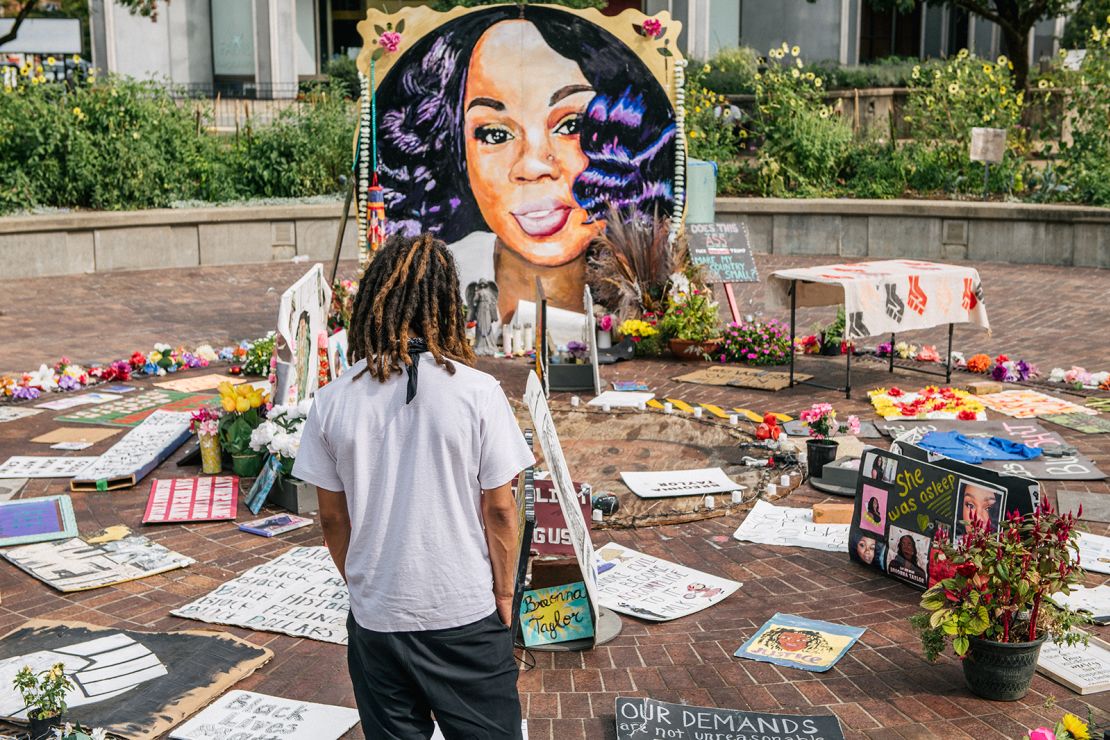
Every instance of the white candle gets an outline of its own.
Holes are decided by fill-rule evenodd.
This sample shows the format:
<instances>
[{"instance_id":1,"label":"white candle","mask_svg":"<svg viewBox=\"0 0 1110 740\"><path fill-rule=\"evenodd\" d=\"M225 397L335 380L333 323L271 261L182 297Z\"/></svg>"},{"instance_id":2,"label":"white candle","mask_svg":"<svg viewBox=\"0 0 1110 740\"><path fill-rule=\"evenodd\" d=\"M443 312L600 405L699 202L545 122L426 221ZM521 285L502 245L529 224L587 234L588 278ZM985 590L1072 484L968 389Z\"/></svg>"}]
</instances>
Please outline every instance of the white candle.
<instances>
[{"instance_id":1,"label":"white candle","mask_svg":"<svg viewBox=\"0 0 1110 740\"><path fill-rule=\"evenodd\" d=\"M524 324L523 329L523 339L524 343L523 348L524 353L534 350L534 344L535 334L533 326L530 324Z\"/></svg>"},{"instance_id":2,"label":"white candle","mask_svg":"<svg viewBox=\"0 0 1110 740\"><path fill-rule=\"evenodd\" d=\"M612 410L610 404L603 404L602 407L603 412L608 413Z\"/></svg>"},{"instance_id":3,"label":"white candle","mask_svg":"<svg viewBox=\"0 0 1110 740\"><path fill-rule=\"evenodd\" d=\"M592 520L595 522L603 522L603 512L599 509L592 509Z\"/></svg>"},{"instance_id":4,"label":"white candle","mask_svg":"<svg viewBox=\"0 0 1110 740\"><path fill-rule=\"evenodd\" d=\"M580 397L576 396L572 396L570 400L572 407L578 407L580 404Z\"/></svg>"},{"instance_id":5,"label":"white candle","mask_svg":"<svg viewBox=\"0 0 1110 740\"><path fill-rule=\"evenodd\" d=\"M791 484L791 477L787 474L785 474L780 477L780 485L784 487L789 487Z\"/></svg>"},{"instance_id":6,"label":"white candle","mask_svg":"<svg viewBox=\"0 0 1110 740\"><path fill-rule=\"evenodd\" d=\"M737 414L729 415L729 423L734 426L738 424L739 418Z\"/></svg>"},{"instance_id":7,"label":"white candle","mask_svg":"<svg viewBox=\"0 0 1110 740\"><path fill-rule=\"evenodd\" d=\"M518 325L513 325L512 340L514 353L523 353L525 344L523 327Z\"/></svg>"},{"instance_id":8,"label":"white candle","mask_svg":"<svg viewBox=\"0 0 1110 740\"><path fill-rule=\"evenodd\" d=\"M769 496L773 496L777 494L777 489L776 485L772 483L768 483L766 487L766 494Z\"/></svg>"},{"instance_id":9,"label":"white candle","mask_svg":"<svg viewBox=\"0 0 1110 740\"><path fill-rule=\"evenodd\" d=\"M672 413L673 411L673 405L669 402L665 402L664 405L664 412L668 414Z\"/></svg>"},{"instance_id":10,"label":"white candle","mask_svg":"<svg viewBox=\"0 0 1110 740\"><path fill-rule=\"evenodd\" d=\"M715 508L715 498L711 495L706 495L704 501L706 509L711 509Z\"/></svg>"},{"instance_id":11,"label":"white candle","mask_svg":"<svg viewBox=\"0 0 1110 740\"><path fill-rule=\"evenodd\" d=\"M639 411L646 411L647 405L646 407L646 403L641 401L642 402L639 402L637 407Z\"/></svg>"},{"instance_id":12,"label":"white candle","mask_svg":"<svg viewBox=\"0 0 1110 740\"><path fill-rule=\"evenodd\" d=\"M502 328L503 353L507 356L511 356L513 353L513 331L511 326L505 325Z\"/></svg>"},{"instance_id":13,"label":"white candle","mask_svg":"<svg viewBox=\"0 0 1110 740\"><path fill-rule=\"evenodd\" d=\"M694 410L694 414L695 418L702 418L703 413L703 409L700 407L695 407Z\"/></svg>"},{"instance_id":14,"label":"white candle","mask_svg":"<svg viewBox=\"0 0 1110 740\"><path fill-rule=\"evenodd\" d=\"M732 504L736 505L742 503L742 491L733 491L731 495Z\"/></svg>"}]
</instances>

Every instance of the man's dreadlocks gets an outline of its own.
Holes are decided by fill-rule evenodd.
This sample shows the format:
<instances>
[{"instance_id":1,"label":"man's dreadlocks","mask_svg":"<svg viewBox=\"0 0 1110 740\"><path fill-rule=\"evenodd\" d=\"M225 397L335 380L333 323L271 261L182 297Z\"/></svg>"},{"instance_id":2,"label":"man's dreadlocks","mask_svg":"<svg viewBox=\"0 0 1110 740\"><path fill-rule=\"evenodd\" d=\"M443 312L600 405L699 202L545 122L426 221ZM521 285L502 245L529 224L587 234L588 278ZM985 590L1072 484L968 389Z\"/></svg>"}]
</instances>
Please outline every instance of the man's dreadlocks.
<instances>
[{"instance_id":1,"label":"man's dreadlocks","mask_svg":"<svg viewBox=\"0 0 1110 740\"><path fill-rule=\"evenodd\" d=\"M452 375L455 371L452 360L473 366L477 358L467 340L455 261L445 244L427 234L415 238L393 235L373 258L359 284L350 322L349 359L352 364L366 357L368 365L354 379L366 372L383 383L394 373L414 363L409 351L409 339L423 339L430 355Z\"/></svg>"}]
</instances>

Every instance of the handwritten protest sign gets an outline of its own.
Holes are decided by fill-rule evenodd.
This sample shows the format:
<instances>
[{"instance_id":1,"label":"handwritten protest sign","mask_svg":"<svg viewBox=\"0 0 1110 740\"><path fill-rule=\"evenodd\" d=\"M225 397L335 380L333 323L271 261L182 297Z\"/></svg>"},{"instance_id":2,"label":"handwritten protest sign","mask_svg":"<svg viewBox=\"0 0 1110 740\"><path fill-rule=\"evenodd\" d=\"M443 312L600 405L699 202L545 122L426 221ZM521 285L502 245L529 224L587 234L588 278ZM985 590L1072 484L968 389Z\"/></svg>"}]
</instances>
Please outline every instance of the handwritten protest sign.
<instances>
[{"instance_id":1,"label":"handwritten protest sign","mask_svg":"<svg viewBox=\"0 0 1110 740\"><path fill-rule=\"evenodd\" d=\"M534 499L535 527L532 535L531 550L542 555L552 555L573 556L575 552L569 531L551 480L539 480L534 482ZM588 520L591 514L590 487L576 482L575 491L583 520Z\"/></svg>"},{"instance_id":2,"label":"handwritten protest sign","mask_svg":"<svg viewBox=\"0 0 1110 740\"><path fill-rule=\"evenodd\" d=\"M237 740L268 740L279 737L285 740L335 740L360 721L357 709L300 701L240 690L232 690L169 734L172 740L226 740L233 737Z\"/></svg>"},{"instance_id":3,"label":"handwritten protest sign","mask_svg":"<svg viewBox=\"0 0 1110 740\"><path fill-rule=\"evenodd\" d=\"M622 479L634 494L642 498L654 498L680 496L708 495L740 490L744 487L732 481L720 467L714 468L668 471L620 472Z\"/></svg>"},{"instance_id":4,"label":"handwritten protest sign","mask_svg":"<svg viewBox=\"0 0 1110 740\"><path fill-rule=\"evenodd\" d=\"M349 598L346 585L336 569L326 547L296 547L268 563L252 568L237 578L223 584L208 594L170 613L176 616L207 622L245 627L254 630L274 632L339 644L347 644L346 621L349 608Z\"/></svg>"},{"instance_id":5,"label":"handwritten protest sign","mask_svg":"<svg viewBox=\"0 0 1110 740\"><path fill-rule=\"evenodd\" d=\"M119 540L93 545L75 537L66 541L44 542L5 550L2 554L9 561L34 577L63 592L88 590L117 584L158 574L193 564L194 560L166 548L140 536L130 536Z\"/></svg>"},{"instance_id":6,"label":"handwritten protest sign","mask_svg":"<svg viewBox=\"0 0 1110 740\"><path fill-rule=\"evenodd\" d=\"M747 225L731 222L727 223L714 223L686 224L689 254L693 261L707 268L713 281L730 283L747 282L758 282L759 278L748 238Z\"/></svg>"},{"instance_id":7,"label":"handwritten protest sign","mask_svg":"<svg viewBox=\"0 0 1110 740\"><path fill-rule=\"evenodd\" d=\"M849 524L819 524L814 522L812 508L779 507L759 499L733 535L734 539L762 544L801 547L837 552L847 552Z\"/></svg>"},{"instance_id":8,"label":"handwritten protest sign","mask_svg":"<svg viewBox=\"0 0 1110 740\"><path fill-rule=\"evenodd\" d=\"M827 672L864 633L865 629L804 618L793 615L777 613L735 652L735 656L815 672Z\"/></svg>"},{"instance_id":9,"label":"handwritten protest sign","mask_svg":"<svg viewBox=\"0 0 1110 740\"><path fill-rule=\"evenodd\" d=\"M160 523L210 521L234 519L236 515L238 484L238 476L199 477L153 480L143 523Z\"/></svg>"},{"instance_id":10,"label":"handwritten protest sign","mask_svg":"<svg viewBox=\"0 0 1110 740\"><path fill-rule=\"evenodd\" d=\"M666 621L695 613L723 600L737 590L742 584L632 550L616 543L611 543L599 548L598 587L600 603L612 610L652 621Z\"/></svg>"},{"instance_id":11,"label":"handwritten protest sign","mask_svg":"<svg viewBox=\"0 0 1110 740\"><path fill-rule=\"evenodd\" d=\"M530 647L587 638L593 635L593 624L583 581L569 584L524 592L520 607L520 620L525 645Z\"/></svg>"},{"instance_id":12,"label":"handwritten protest sign","mask_svg":"<svg viewBox=\"0 0 1110 740\"><path fill-rule=\"evenodd\" d=\"M747 738L763 740L845 740L838 719L833 715L808 716L764 713L667 703L648 698L633 698L617 697L616 702L616 722L617 740L657 740L665 738L692 740L743 740Z\"/></svg>"}]
</instances>

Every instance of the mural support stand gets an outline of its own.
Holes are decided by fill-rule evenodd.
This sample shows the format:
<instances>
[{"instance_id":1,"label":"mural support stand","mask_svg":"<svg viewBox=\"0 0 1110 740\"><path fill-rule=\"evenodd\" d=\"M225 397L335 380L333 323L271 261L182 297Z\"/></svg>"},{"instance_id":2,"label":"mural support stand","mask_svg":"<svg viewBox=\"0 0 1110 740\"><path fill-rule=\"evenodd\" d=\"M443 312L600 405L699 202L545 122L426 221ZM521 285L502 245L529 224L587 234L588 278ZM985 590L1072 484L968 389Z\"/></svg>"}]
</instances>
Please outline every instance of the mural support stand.
<instances>
[{"instance_id":1,"label":"mural support stand","mask_svg":"<svg viewBox=\"0 0 1110 740\"><path fill-rule=\"evenodd\" d=\"M349 217L349 213L354 194L355 188L356 178L352 176L349 180L334 249L331 268L329 278L329 284L334 285L337 273L341 250L347 224Z\"/></svg>"}]
</instances>

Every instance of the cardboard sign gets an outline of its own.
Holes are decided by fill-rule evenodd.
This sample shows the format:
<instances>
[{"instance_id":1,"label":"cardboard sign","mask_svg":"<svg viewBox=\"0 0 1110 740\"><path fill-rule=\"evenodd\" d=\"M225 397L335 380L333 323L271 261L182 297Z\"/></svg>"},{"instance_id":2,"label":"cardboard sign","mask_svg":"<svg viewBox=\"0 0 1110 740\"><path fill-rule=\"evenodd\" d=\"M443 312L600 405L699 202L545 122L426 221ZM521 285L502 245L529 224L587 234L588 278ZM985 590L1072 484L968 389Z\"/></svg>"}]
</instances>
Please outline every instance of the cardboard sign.
<instances>
[{"instance_id":1,"label":"cardboard sign","mask_svg":"<svg viewBox=\"0 0 1110 740\"><path fill-rule=\"evenodd\" d=\"M28 481L28 478L6 478L0 477L0 501L7 501L12 499L23 489Z\"/></svg>"},{"instance_id":2,"label":"cardboard sign","mask_svg":"<svg viewBox=\"0 0 1110 740\"><path fill-rule=\"evenodd\" d=\"M175 616L207 622L237 626L260 631L274 632L339 644L347 644L346 621L349 609L349 598L346 585L334 565L326 547L295 547L272 561L248 570L241 576L223 584L210 593L171 612Z\"/></svg>"},{"instance_id":3,"label":"cardboard sign","mask_svg":"<svg viewBox=\"0 0 1110 740\"><path fill-rule=\"evenodd\" d=\"M153 480L146 510L142 520L144 524L151 523L213 521L234 519L236 515L238 492L238 476L220 476L212 477Z\"/></svg>"},{"instance_id":4,"label":"cardboard sign","mask_svg":"<svg viewBox=\"0 0 1110 740\"><path fill-rule=\"evenodd\" d=\"M570 532L566 524L558 498L554 491L553 483L549 480L534 481L534 496L535 526L532 536L531 551L541 555L552 555L571 556L575 554ZM574 484L579 509L584 521L589 521L592 509L589 486L581 483Z\"/></svg>"},{"instance_id":5,"label":"cardboard sign","mask_svg":"<svg viewBox=\"0 0 1110 740\"><path fill-rule=\"evenodd\" d=\"M1061 606L1066 606L1074 610L1085 611L1089 613L1093 621L1099 624L1105 624L1110 621L1110 586L1104 584L1096 587L1088 588L1080 585L1071 587L1071 591L1067 594L1059 593L1053 595L1052 600Z\"/></svg>"},{"instance_id":6,"label":"cardboard sign","mask_svg":"<svg viewBox=\"0 0 1110 740\"><path fill-rule=\"evenodd\" d=\"M613 408L638 408L655 398L653 393L647 392L608 390L601 393L588 402L587 406L602 407L607 405Z\"/></svg>"},{"instance_id":7,"label":"cardboard sign","mask_svg":"<svg viewBox=\"0 0 1110 740\"><path fill-rule=\"evenodd\" d=\"M616 740L657 740L661 738L705 738L712 740L845 740L837 717L833 715L818 715L812 716L775 714L667 703L648 698L633 698L617 697L616 702Z\"/></svg>"},{"instance_id":8,"label":"cardboard sign","mask_svg":"<svg viewBox=\"0 0 1110 740\"><path fill-rule=\"evenodd\" d=\"M735 656L815 672L827 672L864 633L865 629L778 613L764 624L759 630L736 651Z\"/></svg>"},{"instance_id":9,"label":"cardboard sign","mask_svg":"<svg viewBox=\"0 0 1110 740\"><path fill-rule=\"evenodd\" d=\"M750 247L746 224L728 223L686 223L686 231L689 254L694 262L705 266L709 270L712 281L728 283L759 282L758 276L753 254Z\"/></svg>"},{"instance_id":10,"label":"cardboard sign","mask_svg":"<svg viewBox=\"0 0 1110 740\"><path fill-rule=\"evenodd\" d=\"M723 600L741 587L741 583L715 576L645 554L612 542L599 548L598 585L600 603L612 610L650 621L667 621L695 613Z\"/></svg>"},{"instance_id":11,"label":"cardboard sign","mask_svg":"<svg viewBox=\"0 0 1110 740\"><path fill-rule=\"evenodd\" d=\"M50 541L75 537L77 533L76 523L71 501L68 494L12 501L0 502L0 547Z\"/></svg>"},{"instance_id":12,"label":"cardboard sign","mask_svg":"<svg viewBox=\"0 0 1110 740\"><path fill-rule=\"evenodd\" d=\"M1110 419L1081 413L1063 413L1061 414L1041 414L1039 418L1054 424L1086 434L1095 434L1110 433Z\"/></svg>"},{"instance_id":13,"label":"cardboard sign","mask_svg":"<svg viewBox=\"0 0 1110 740\"><path fill-rule=\"evenodd\" d=\"M731 480L720 467L688 470L670 471L620 472L621 478L633 493L642 498L658 498L680 496L701 496L740 490L745 488Z\"/></svg>"},{"instance_id":14,"label":"cardboard sign","mask_svg":"<svg viewBox=\"0 0 1110 740\"><path fill-rule=\"evenodd\" d=\"M51 444L77 442L86 443L96 443L115 435L119 433L120 429L110 428L82 427L60 427L30 440L35 443Z\"/></svg>"},{"instance_id":15,"label":"cardboard sign","mask_svg":"<svg viewBox=\"0 0 1110 740\"><path fill-rule=\"evenodd\" d=\"M0 465L0 478L70 478L87 468L99 458L93 456L59 457L25 456L12 456Z\"/></svg>"},{"instance_id":16,"label":"cardboard sign","mask_svg":"<svg viewBox=\"0 0 1110 740\"><path fill-rule=\"evenodd\" d=\"M852 560L876 569L924 591L930 584L929 572L934 547L963 535L972 516L989 523L994 530L1011 511L1027 514L1033 511L1035 498L1027 481L1018 483L1009 491L996 475L971 476L966 465L951 465L956 461L944 460L934 464L873 448L865 454L857 484L855 506L850 534L849 553Z\"/></svg>"},{"instance_id":17,"label":"cardboard sign","mask_svg":"<svg viewBox=\"0 0 1110 740\"><path fill-rule=\"evenodd\" d=\"M575 488L557 433L540 378L530 371L524 396L544 457L564 519L587 593L592 617L596 623L598 611L598 580L594 549L590 534L588 521L583 515L577 499Z\"/></svg>"},{"instance_id":18,"label":"cardboard sign","mask_svg":"<svg viewBox=\"0 0 1110 740\"><path fill-rule=\"evenodd\" d=\"M1047 639L1042 646L1037 664L1037 670L1051 679L1082 695L1094 694L1110 690L1110 644L1091 636L1088 645L1063 646Z\"/></svg>"},{"instance_id":19,"label":"cardboard sign","mask_svg":"<svg viewBox=\"0 0 1110 740\"><path fill-rule=\"evenodd\" d=\"M989 163L997 163L1002 162L1005 150L1007 134L1006 129L982 127L972 127L969 154L970 161L979 161Z\"/></svg>"},{"instance_id":20,"label":"cardboard sign","mask_svg":"<svg viewBox=\"0 0 1110 740\"><path fill-rule=\"evenodd\" d=\"M1025 420L1003 419L995 421L964 422L948 420L877 422L876 426L885 435L915 444L929 431L958 431L968 437L985 437L996 436L1034 447L1049 448L1068 444L1060 435L1048 431L1033 421ZM1057 457L1044 457L1028 460L984 461L982 467L1011 475L1042 480L1099 480L1107 478L1090 459L1080 453Z\"/></svg>"},{"instance_id":21,"label":"cardboard sign","mask_svg":"<svg viewBox=\"0 0 1110 740\"><path fill-rule=\"evenodd\" d=\"M154 383L155 387L186 393L191 393L216 389L222 382L227 382L234 386L244 382L244 378L216 373L205 374L205 375L181 377Z\"/></svg>"},{"instance_id":22,"label":"cardboard sign","mask_svg":"<svg viewBox=\"0 0 1110 740\"><path fill-rule=\"evenodd\" d=\"M221 697L183 725L174 729L170 734L171 740L227 740L230 736L240 740L268 740L279 737L285 740L336 740L359 722L358 710L349 708L294 700L247 691L233 690Z\"/></svg>"},{"instance_id":23,"label":"cardboard sign","mask_svg":"<svg viewBox=\"0 0 1110 740\"><path fill-rule=\"evenodd\" d=\"M569 584L524 592L519 609L520 621L525 646L529 647L589 638L594 635L594 627L583 581Z\"/></svg>"},{"instance_id":24,"label":"cardboard sign","mask_svg":"<svg viewBox=\"0 0 1110 740\"><path fill-rule=\"evenodd\" d=\"M13 407L4 405L0 407L0 423L10 422L31 416L41 413L41 411L35 409L19 407Z\"/></svg>"},{"instance_id":25,"label":"cardboard sign","mask_svg":"<svg viewBox=\"0 0 1110 740\"><path fill-rule=\"evenodd\" d=\"M74 477L70 484L73 491L90 490L104 491L133 486L167 458L190 437L190 413L156 410L105 452L94 462Z\"/></svg>"},{"instance_id":26,"label":"cardboard sign","mask_svg":"<svg viewBox=\"0 0 1110 740\"><path fill-rule=\"evenodd\" d=\"M1079 531L1078 536L1078 544L1080 561L1085 571L1110 575L1110 537Z\"/></svg>"},{"instance_id":27,"label":"cardboard sign","mask_svg":"<svg viewBox=\"0 0 1110 740\"><path fill-rule=\"evenodd\" d=\"M133 396L128 396L93 407L72 412L66 415L56 417L55 421L97 424L112 426L131 427L137 426L157 409L169 411L191 411L213 402L216 396L209 394L191 394L165 389L151 389Z\"/></svg>"},{"instance_id":28,"label":"cardboard sign","mask_svg":"<svg viewBox=\"0 0 1110 740\"><path fill-rule=\"evenodd\" d=\"M850 525L846 524L826 523L815 523L812 509L775 506L763 500L757 500L753 508L734 533L734 539L768 545L803 547L835 552L847 552Z\"/></svg>"},{"instance_id":29,"label":"cardboard sign","mask_svg":"<svg viewBox=\"0 0 1110 740\"><path fill-rule=\"evenodd\" d=\"M139 536L131 536L115 541L91 545L78 538L57 542L48 542L9 549L0 553L9 561L32 576L62 592L89 590L131 581L191 565L196 561Z\"/></svg>"},{"instance_id":30,"label":"cardboard sign","mask_svg":"<svg viewBox=\"0 0 1110 740\"><path fill-rule=\"evenodd\" d=\"M26 722L26 707L11 682L17 671L27 664L36 672L47 670L54 664L62 662L74 686L65 696L72 717L87 727L103 727L114 737L137 738L159 737L266 663L274 653L226 633L207 631L141 632L76 623L34 620L5 635L0 642L0 716Z\"/></svg>"}]
</instances>

